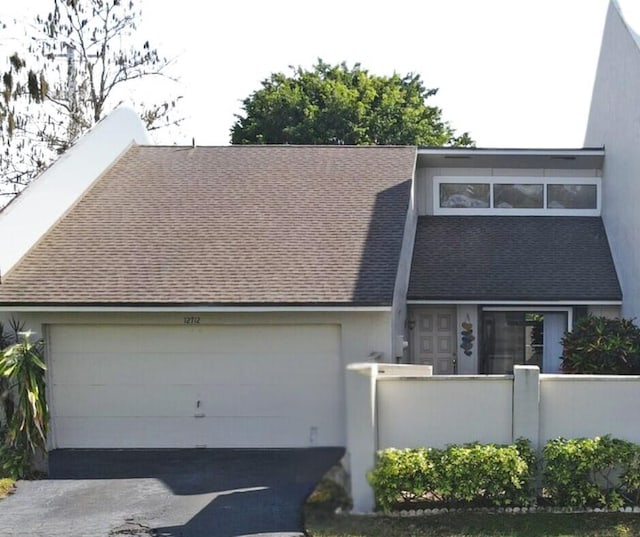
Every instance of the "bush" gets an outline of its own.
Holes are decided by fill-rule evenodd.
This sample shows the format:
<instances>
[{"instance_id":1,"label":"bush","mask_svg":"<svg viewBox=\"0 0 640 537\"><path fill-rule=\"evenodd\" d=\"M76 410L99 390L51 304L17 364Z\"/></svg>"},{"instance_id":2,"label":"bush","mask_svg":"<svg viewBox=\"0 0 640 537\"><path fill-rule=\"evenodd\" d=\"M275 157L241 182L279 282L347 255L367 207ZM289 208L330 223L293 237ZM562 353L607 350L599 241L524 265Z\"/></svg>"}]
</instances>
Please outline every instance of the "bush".
<instances>
[{"instance_id":1,"label":"bush","mask_svg":"<svg viewBox=\"0 0 640 537\"><path fill-rule=\"evenodd\" d=\"M577 321L572 332L567 332L561 341L564 349L562 368L567 373L590 374L640 374L640 330L631 319L610 319L603 317L587 316Z\"/></svg>"},{"instance_id":2,"label":"bush","mask_svg":"<svg viewBox=\"0 0 640 537\"><path fill-rule=\"evenodd\" d=\"M436 480L435 467L436 463L440 458L440 451L426 448L401 450L392 448L378 452L377 463L374 469L369 473L368 478L374 492L376 503L376 508L386 511L402 503L425 499L428 493L434 489Z\"/></svg>"},{"instance_id":3,"label":"bush","mask_svg":"<svg viewBox=\"0 0 640 537\"><path fill-rule=\"evenodd\" d=\"M504 506L529 504L531 497L531 483L535 468L535 457L527 441L520 441L515 445L506 446L473 444L463 445L452 445L443 450L427 449L387 449L379 453L376 466L368 477L374 492L377 508L387 511L404 503L433 503L443 505L483 505Z\"/></svg>"},{"instance_id":4,"label":"bush","mask_svg":"<svg viewBox=\"0 0 640 537\"><path fill-rule=\"evenodd\" d=\"M526 505L530 500L530 483L534 468L530 467L526 457L522 457L516 445L504 446L475 444L463 446L450 446L444 451L439 467L439 478L435 489L447 504L472 503L479 503L497 506Z\"/></svg>"},{"instance_id":5,"label":"bush","mask_svg":"<svg viewBox=\"0 0 640 537\"><path fill-rule=\"evenodd\" d=\"M555 505L577 508L598 507L617 509L626 504L636 504L640 487L640 447L629 442L604 436L591 439L586 438L569 440L561 438L548 442L544 449L543 456L545 463L543 475L543 485L546 497Z\"/></svg>"}]
</instances>

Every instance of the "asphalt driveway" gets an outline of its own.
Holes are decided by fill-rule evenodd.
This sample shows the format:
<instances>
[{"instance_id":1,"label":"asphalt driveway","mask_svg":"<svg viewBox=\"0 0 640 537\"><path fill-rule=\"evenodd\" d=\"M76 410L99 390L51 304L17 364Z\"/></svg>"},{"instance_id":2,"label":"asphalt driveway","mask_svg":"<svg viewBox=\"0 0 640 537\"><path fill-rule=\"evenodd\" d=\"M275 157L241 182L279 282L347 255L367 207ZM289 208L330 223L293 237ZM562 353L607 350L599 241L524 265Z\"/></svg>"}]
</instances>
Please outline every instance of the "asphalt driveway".
<instances>
[{"instance_id":1,"label":"asphalt driveway","mask_svg":"<svg viewBox=\"0 0 640 537\"><path fill-rule=\"evenodd\" d=\"M297 534L303 530L301 506L319 479L344 453L343 448L313 448L309 449L243 450L56 450L50 454L50 479L19 482L16 493L0 502L0 536L25 537L55 536L76 537L138 536L179 537L233 537L256 534Z\"/></svg>"}]
</instances>

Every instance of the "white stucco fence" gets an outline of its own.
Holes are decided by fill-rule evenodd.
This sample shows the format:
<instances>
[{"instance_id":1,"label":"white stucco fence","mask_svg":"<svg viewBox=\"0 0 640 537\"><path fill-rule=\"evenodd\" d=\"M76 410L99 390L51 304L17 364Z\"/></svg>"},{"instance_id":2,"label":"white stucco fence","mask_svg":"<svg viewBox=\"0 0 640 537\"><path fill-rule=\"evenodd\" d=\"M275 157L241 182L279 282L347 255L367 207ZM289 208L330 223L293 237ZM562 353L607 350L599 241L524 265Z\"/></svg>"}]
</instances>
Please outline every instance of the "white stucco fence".
<instances>
[{"instance_id":1,"label":"white stucco fence","mask_svg":"<svg viewBox=\"0 0 640 537\"><path fill-rule=\"evenodd\" d=\"M541 375L536 366L516 366L513 375L479 376L432 376L429 366L402 367L368 363L349 365L347 373L347 448L351 477L352 496L355 512L371 512L374 504L373 492L367 483L366 474L373 467L377 450L388 448L443 447L449 444L474 442L507 444L521 437L528 438L539 451L549 439L591 437L607 434L640 444L640 376Z\"/></svg>"}]
</instances>

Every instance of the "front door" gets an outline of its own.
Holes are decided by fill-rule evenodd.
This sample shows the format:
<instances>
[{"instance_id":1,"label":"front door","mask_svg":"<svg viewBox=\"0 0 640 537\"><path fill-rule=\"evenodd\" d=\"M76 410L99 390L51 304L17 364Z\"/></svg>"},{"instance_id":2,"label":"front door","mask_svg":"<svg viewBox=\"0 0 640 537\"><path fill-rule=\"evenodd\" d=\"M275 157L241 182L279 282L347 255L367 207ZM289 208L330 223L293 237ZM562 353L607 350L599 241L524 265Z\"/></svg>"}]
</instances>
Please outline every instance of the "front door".
<instances>
[{"instance_id":1,"label":"front door","mask_svg":"<svg viewBox=\"0 0 640 537\"><path fill-rule=\"evenodd\" d=\"M455 343L456 307L430 307L412 310L412 359L413 363L432 365L434 374L449 375L456 373L456 363L457 351Z\"/></svg>"}]
</instances>

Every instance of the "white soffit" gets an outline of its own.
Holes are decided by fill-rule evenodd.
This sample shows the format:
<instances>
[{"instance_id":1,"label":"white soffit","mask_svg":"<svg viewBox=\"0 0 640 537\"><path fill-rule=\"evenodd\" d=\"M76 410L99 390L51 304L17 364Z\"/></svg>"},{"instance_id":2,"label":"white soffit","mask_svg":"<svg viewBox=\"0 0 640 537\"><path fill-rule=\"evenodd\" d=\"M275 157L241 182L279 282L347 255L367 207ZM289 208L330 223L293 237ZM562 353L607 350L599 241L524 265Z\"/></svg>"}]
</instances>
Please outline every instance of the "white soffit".
<instances>
[{"instance_id":1,"label":"white soffit","mask_svg":"<svg viewBox=\"0 0 640 537\"><path fill-rule=\"evenodd\" d=\"M603 165L605 152L603 148L567 149L515 149L481 148L419 148L417 167L422 168L426 167L437 168L540 168L555 169L601 169Z\"/></svg>"}]
</instances>

